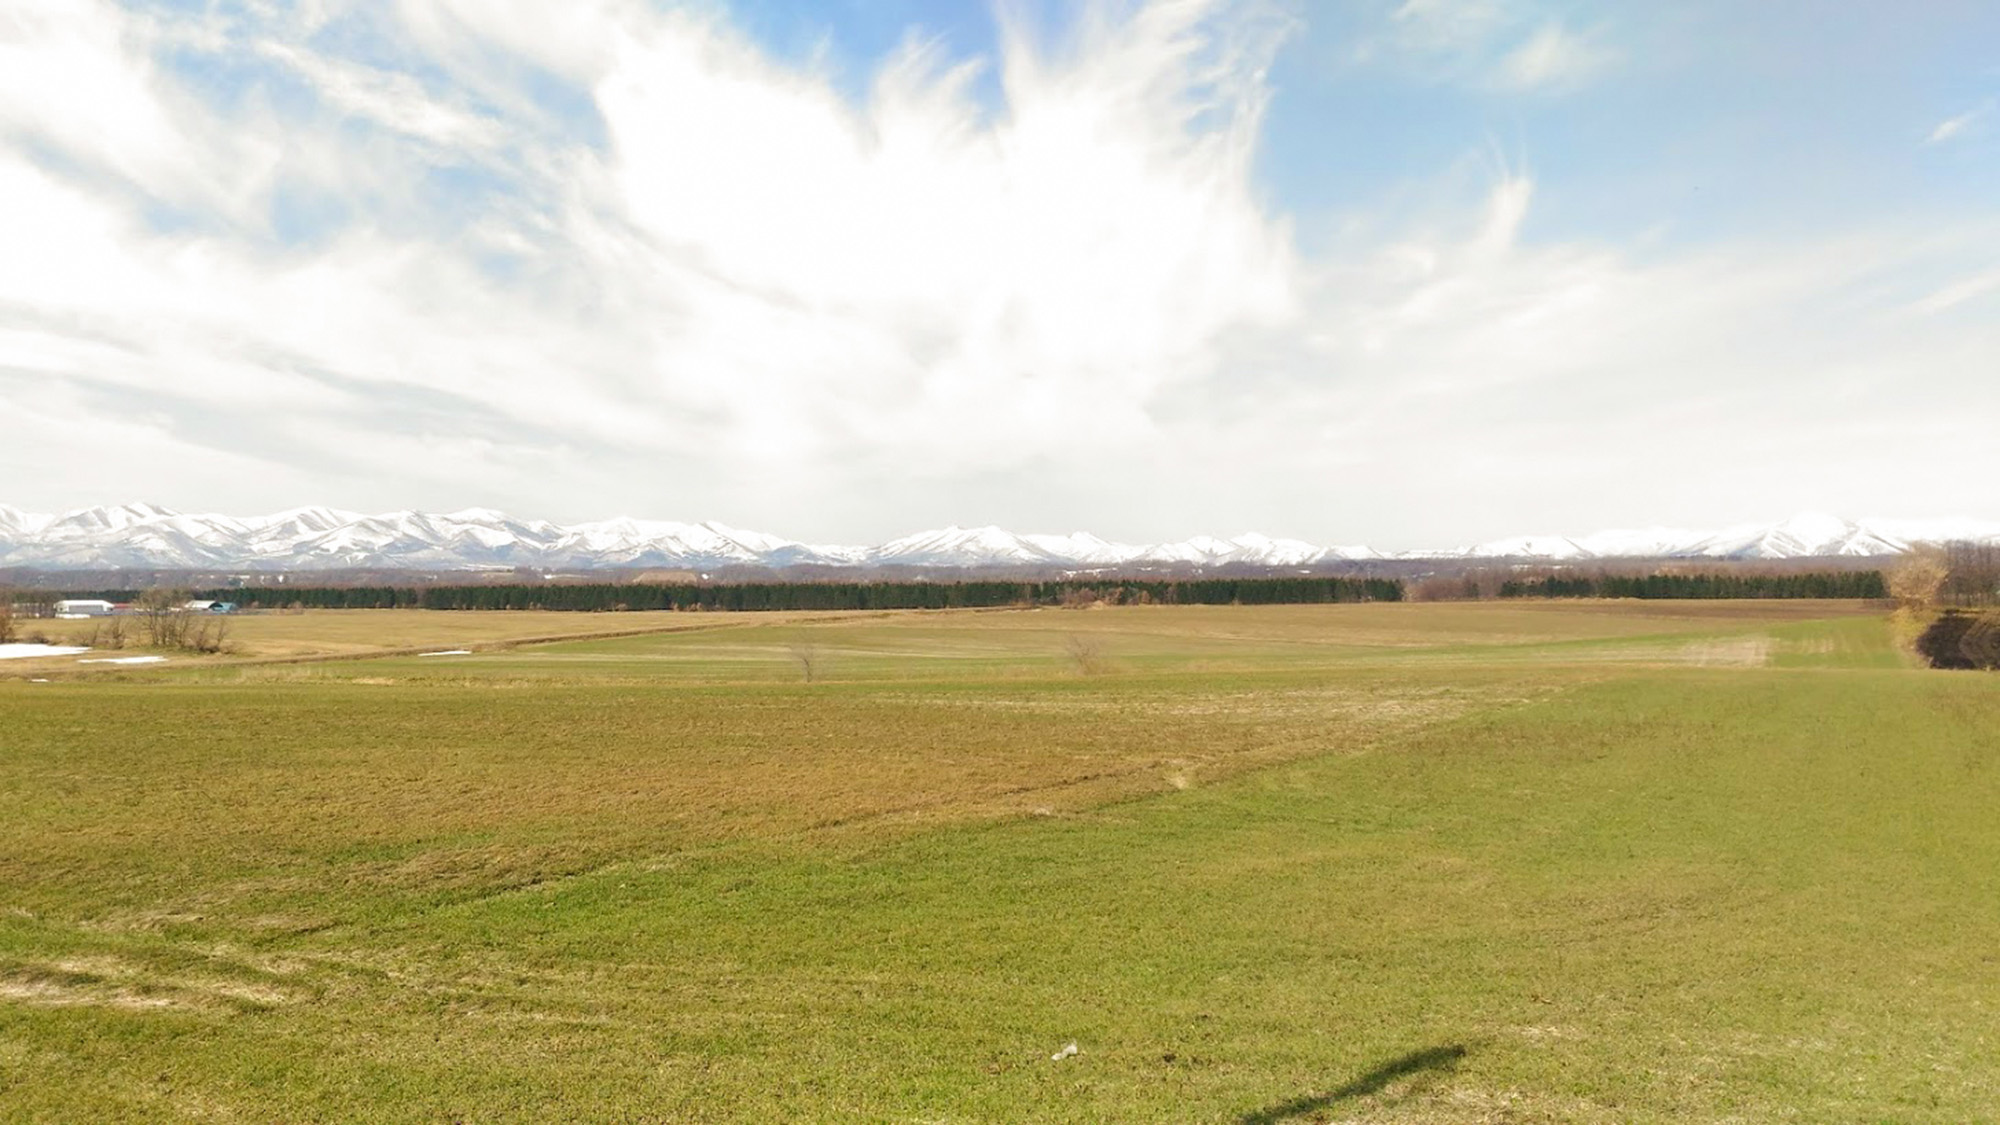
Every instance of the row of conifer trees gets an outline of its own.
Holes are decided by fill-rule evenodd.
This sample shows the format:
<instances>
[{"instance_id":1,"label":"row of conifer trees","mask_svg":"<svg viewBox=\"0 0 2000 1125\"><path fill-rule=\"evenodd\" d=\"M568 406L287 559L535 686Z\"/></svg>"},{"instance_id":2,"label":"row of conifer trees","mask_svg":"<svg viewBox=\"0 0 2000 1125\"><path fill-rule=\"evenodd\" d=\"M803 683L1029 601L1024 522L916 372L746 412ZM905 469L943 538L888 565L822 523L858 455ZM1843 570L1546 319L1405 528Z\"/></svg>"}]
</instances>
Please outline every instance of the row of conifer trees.
<instances>
[{"instance_id":1,"label":"row of conifer trees","mask_svg":"<svg viewBox=\"0 0 2000 1125\"><path fill-rule=\"evenodd\" d=\"M1140 579L1076 579L1052 581L650 583L610 583L401 586L278 586L225 588L192 592L193 597L232 602L244 610L418 608L444 610L541 610L570 611L671 610L722 611L937 609L1105 604L1264 605L1403 601L1407 595L1402 581L1388 578L1295 576L1264 578ZM1883 573L1872 570L1783 573L1661 573L1638 575L1562 573L1506 580L1496 590L1501 598L1740 599L1749 598L1875 599L1890 596ZM87 595L120 602L137 600L140 590L103 590Z\"/></svg>"},{"instance_id":2,"label":"row of conifer trees","mask_svg":"<svg viewBox=\"0 0 2000 1125\"><path fill-rule=\"evenodd\" d=\"M1403 584L1393 579L1333 577L1233 578L1229 579L912 582L790 582L703 584L564 584L403 587L241 587L198 592L194 597L229 601L246 610L417 608L447 610L531 609L565 611L668 610L743 611L937 609L1043 605L1122 604L1308 604L1402 600ZM135 591L102 591L95 594L116 601L132 601Z\"/></svg>"},{"instance_id":3,"label":"row of conifer trees","mask_svg":"<svg viewBox=\"0 0 2000 1125\"><path fill-rule=\"evenodd\" d=\"M1715 573L1627 575L1603 574L1566 574L1507 581L1499 587L1501 598L1576 598L1587 597L1653 599L1877 599L1889 596L1883 573L1876 570L1783 573Z\"/></svg>"}]
</instances>

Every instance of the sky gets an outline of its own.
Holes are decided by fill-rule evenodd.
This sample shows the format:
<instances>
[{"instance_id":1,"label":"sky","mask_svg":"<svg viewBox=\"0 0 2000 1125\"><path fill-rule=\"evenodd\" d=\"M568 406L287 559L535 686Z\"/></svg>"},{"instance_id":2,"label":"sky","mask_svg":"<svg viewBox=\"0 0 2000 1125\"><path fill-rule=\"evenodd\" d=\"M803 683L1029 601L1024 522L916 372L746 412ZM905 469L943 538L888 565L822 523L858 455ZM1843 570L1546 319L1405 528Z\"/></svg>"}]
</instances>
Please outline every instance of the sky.
<instances>
[{"instance_id":1,"label":"sky","mask_svg":"<svg viewBox=\"0 0 2000 1125\"><path fill-rule=\"evenodd\" d=\"M247 2L232 4L9 0L0 29L0 502L39 512L138 500L245 516L314 503L365 511L491 507L538 519L712 519L816 542L867 542L950 523L1150 541L1246 531L1391 549L1613 527L1733 525L1818 509L1855 517L2000 516L2000 8L1982 0L1833 5L1803 0L1620 5L1501 0L1007 0Z\"/></svg>"}]
</instances>

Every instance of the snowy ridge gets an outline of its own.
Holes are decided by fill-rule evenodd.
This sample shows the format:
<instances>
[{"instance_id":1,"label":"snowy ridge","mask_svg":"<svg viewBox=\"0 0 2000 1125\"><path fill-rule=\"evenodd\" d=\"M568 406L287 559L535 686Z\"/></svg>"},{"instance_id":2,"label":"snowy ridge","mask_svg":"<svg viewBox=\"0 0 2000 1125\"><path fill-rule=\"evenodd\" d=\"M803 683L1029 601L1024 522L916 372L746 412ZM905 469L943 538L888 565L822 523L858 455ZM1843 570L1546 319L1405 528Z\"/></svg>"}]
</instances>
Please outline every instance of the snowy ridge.
<instances>
[{"instance_id":1,"label":"snowy ridge","mask_svg":"<svg viewBox=\"0 0 2000 1125\"><path fill-rule=\"evenodd\" d=\"M138 503L43 515L0 504L0 566L57 569L219 569L258 570L678 567L894 566L971 569L1030 567L1049 569L1168 566L1294 569L1337 562L1388 559L1513 559L1564 562L1620 558L1774 559L1891 556L1923 541L1964 540L2000 543L2000 520L1854 521L1808 513L1772 525L1746 525L1712 531L1666 528L1608 531L1578 537L1528 535L1450 549L1385 553L1363 546L1323 546L1247 533L1228 539L1199 536L1174 542L1139 545L1109 542L1089 533L1019 534L994 526L926 530L875 546L816 545L712 522L692 524L625 517L567 526L476 508L441 514L405 511L370 515L321 507L298 508L259 517L180 513L151 504Z\"/></svg>"}]
</instances>

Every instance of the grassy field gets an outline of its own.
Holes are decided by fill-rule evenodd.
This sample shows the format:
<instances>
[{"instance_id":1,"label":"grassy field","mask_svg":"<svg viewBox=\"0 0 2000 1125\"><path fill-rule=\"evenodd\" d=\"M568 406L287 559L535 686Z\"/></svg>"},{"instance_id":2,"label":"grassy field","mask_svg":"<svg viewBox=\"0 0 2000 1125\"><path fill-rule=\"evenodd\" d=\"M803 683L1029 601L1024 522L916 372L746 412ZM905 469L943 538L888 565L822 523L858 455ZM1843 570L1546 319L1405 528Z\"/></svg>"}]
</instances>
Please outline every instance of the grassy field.
<instances>
[{"instance_id":1,"label":"grassy field","mask_svg":"<svg viewBox=\"0 0 2000 1125\"><path fill-rule=\"evenodd\" d=\"M308 652L497 646L462 657L393 655L292 664L202 662L40 683L0 682L0 1120L1587 1121L1979 1121L2000 1107L2000 676L1916 671L1901 658L1877 609L1828 603L1487 604L915 613L845 618L675 617L700 629L501 648L519 638L613 631L639 617L391 613L304 615L265 642Z\"/></svg>"},{"instance_id":2,"label":"grassy field","mask_svg":"<svg viewBox=\"0 0 2000 1125\"><path fill-rule=\"evenodd\" d=\"M185 667L402 653L458 647L489 650L552 639L604 633L628 634L733 628L747 623L745 619L718 615L639 612L612 615L532 611L494 612L434 612L419 610L313 610L304 612L244 613L219 619L227 628L227 652L211 655L146 648L143 620L124 618L125 644L114 651L106 637L115 619L38 619L17 621L19 632L62 645L99 644L91 657L158 653ZM77 657L11 660L0 664L0 674L15 676L56 673L99 674L112 669L79 667ZM842 615L797 613L767 615L785 621L818 620Z\"/></svg>"}]
</instances>

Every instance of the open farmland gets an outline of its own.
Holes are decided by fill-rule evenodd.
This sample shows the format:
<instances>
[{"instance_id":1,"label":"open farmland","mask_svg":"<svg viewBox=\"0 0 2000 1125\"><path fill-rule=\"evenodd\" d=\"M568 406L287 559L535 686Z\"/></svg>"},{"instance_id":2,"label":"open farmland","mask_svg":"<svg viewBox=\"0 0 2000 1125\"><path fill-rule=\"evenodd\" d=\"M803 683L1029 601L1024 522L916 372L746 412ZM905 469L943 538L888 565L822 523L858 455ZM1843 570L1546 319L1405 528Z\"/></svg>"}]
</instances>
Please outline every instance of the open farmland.
<instances>
[{"instance_id":1,"label":"open farmland","mask_svg":"<svg viewBox=\"0 0 2000 1125\"><path fill-rule=\"evenodd\" d=\"M606 633L624 634L726 627L743 624L741 620L660 612L585 615L574 613L531 611L443 613L394 609L386 610L322 610L231 615L217 620L227 626L227 654L199 659L183 651L168 654L182 664L372 656L459 647L486 649L559 638ZM106 643L103 639L120 620L101 617L76 620L32 620L21 623L23 629L58 644ZM138 617L125 617L122 622L128 649L143 652L144 624ZM61 670L73 660L0 665L0 672ZM804 619L812 614L772 615ZM108 649L92 655L117 655Z\"/></svg>"},{"instance_id":2,"label":"open farmland","mask_svg":"<svg viewBox=\"0 0 2000 1125\"><path fill-rule=\"evenodd\" d=\"M355 612L267 618L269 654L342 657L295 665L218 660L0 684L0 1118L31 1120L1678 1121L1991 1119L2000 1081L2000 677L1914 670L1892 646L1880 611L1848 603L1619 603L1165 608L766 617ZM500 642L657 624L677 631L500 648ZM340 647L476 649L465 656L353 655Z\"/></svg>"}]
</instances>

